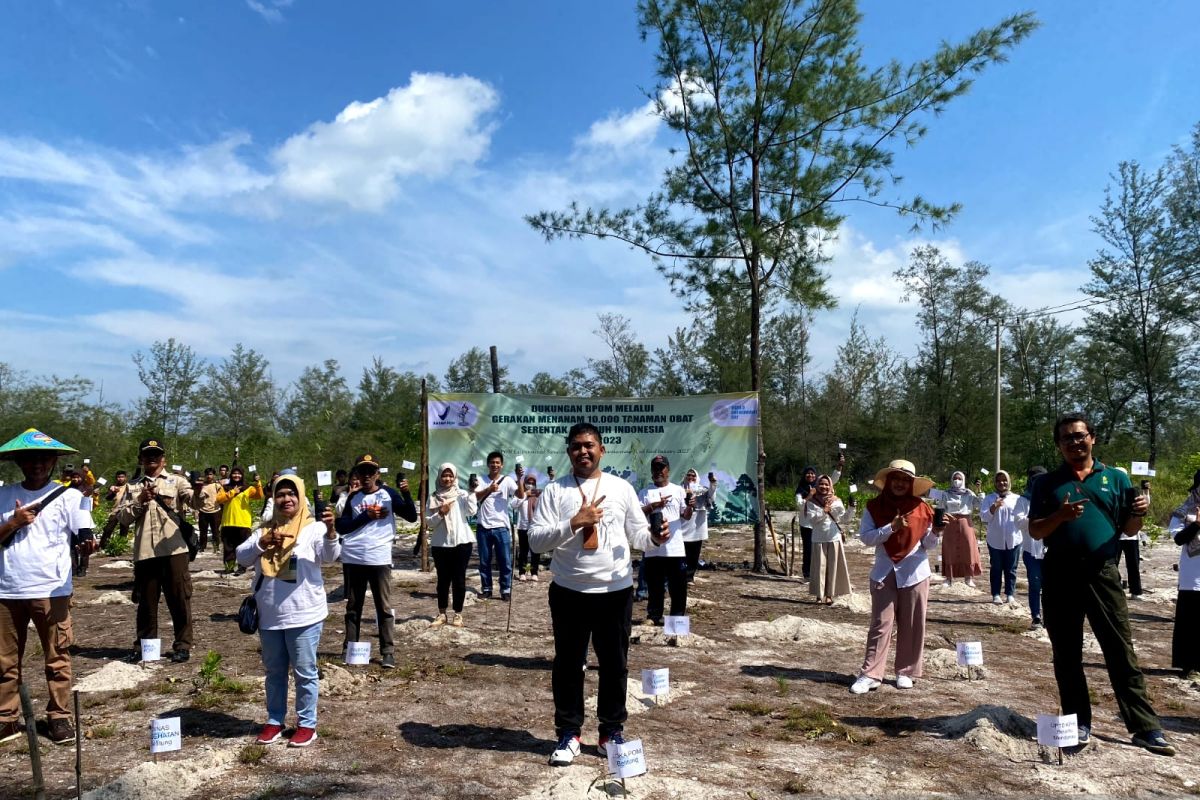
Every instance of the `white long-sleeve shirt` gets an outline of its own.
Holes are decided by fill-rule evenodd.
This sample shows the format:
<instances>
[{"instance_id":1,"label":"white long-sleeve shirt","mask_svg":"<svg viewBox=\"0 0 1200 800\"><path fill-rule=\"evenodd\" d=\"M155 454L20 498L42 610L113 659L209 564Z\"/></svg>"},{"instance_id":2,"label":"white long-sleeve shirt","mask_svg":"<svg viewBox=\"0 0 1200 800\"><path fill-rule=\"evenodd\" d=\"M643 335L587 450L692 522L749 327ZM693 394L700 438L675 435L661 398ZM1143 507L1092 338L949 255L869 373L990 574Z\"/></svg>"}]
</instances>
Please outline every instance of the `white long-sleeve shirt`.
<instances>
[{"instance_id":1,"label":"white long-sleeve shirt","mask_svg":"<svg viewBox=\"0 0 1200 800\"><path fill-rule=\"evenodd\" d=\"M980 518L987 526L986 542L988 547L999 550L1010 550L1021 546L1023 536L1018 522L1028 518L1028 504L1018 504L1020 496L1010 492L1003 497L1001 506L993 513L990 508L1000 495L994 492L988 494L983 500L980 507Z\"/></svg>"},{"instance_id":2,"label":"white long-sleeve shirt","mask_svg":"<svg viewBox=\"0 0 1200 800\"><path fill-rule=\"evenodd\" d=\"M1028 532L1029 522L1030 501L1028 497L1022 496L1017 501L1016 512L1018 519L1017 525L1022 535L1022 549L1036 559L1043 559L1045 552L1045 541L1034 539Z\"/></svg>"},{"instance_id":3,"label":"white long-sleeve shirt","mask_svg":"<svg viewBox=\"0 0 1200 800\"><path fill-rule=\"evenodd\" d=\"M840 538L841 532L838 526L843 520L845 516L845 509L840 499L835 498L832 503L830 512L826 513L822 505L809 501L804 502L801 509L800 526L812 529L812 544L832 542Z\"/></svg>"},{"instance_id":4,"label":"white long-sleeve shirt","mask_svg":"<svg viewBox=\"0 0 1200 800\"><path fill-rule=\"evenodd\" d=\"M475 542L476 537L466 519L477 512L478 502L475 493L461 490L456 500L452 502L449 514L443 518L440 512L441 505L435 494L429 497L426 512L427 528L430 534L430 547L454 547Z\"/></svg>"},{"instance_id":5,"label":"white long-sleeve shirt","mask_svg":"<svg viewBox=\"0 0 1200 800\"><path fill-rule=\"evenodd\" d=\"M325 523L313 521L300 530L292 552L292 564L277 577L265 577L260 588L255 595L260 615L260 630L277 630L307 626L324 620L329 614L321 569L321 564L336 562L341 552L340 540L327 538ZM263 530L259 529L237 548L236 557L239 564L245 567L255 566L255 573L251 586L256 585L261 564L260 558L265 550L258 545Z\"/></svg>"},{"instance_id":6,"label":"white long-sleeve shirt","mask_svg":"<svg viewBox=\"0 0 1200 800\"><path fill-rule=\"evenodd\" d=\"M1200 591L1200 556L1189 556L1187 545L1180 548L1178 588L1184 591ZM1182 519L1172 514L1168 526L1168 532L1172 537L1193 521L1194 517Z\"/></svg>"},{"instance_id":7,"label":"white long-sleeve shirt","mask_svg":"<svg viewBox=\"0 0 1200 800\"><path fill-rule=\"evenodd\" d=\"M969 516L974 511L978 509L980 496L969 490L959 493L934 488L929 491L929 496L935 504L945 509L946 513L953 516Z\"/></svg>"},{"instance_id":8,"label":"white long-sleeve shirt","mask_svg":"<svg viewBox=\"0 0 1200 800\"><path fill-rule=\"evenodd\" d=\"M646 550L652 547L649 526L634 488L622 478L597 472L593 477L576 484L575 476L569 474L549 484L543 489L528 532L531 549L537 553L553 553L550 571L554 574L553 582L573 591L595 593L618 591L632 586L630 547ZM585 494L588 503L594 498L605 498L600 505L604 516L597 525L598 547L594 550L584 550L582 534L571 529L570 520L583 507Z\"/></svg>"},{"instance_id":9,"label":"white long-sleeve shirt","mask_svg":"<svg viewBox=\"0 0 1200 800\"><path fill-rule=\"evenodd\" d=\"M931 574L928 557L926 551L936 549L941 538L930 525L925 534L899 563L893 561L883 545L892 535L891 520L882 526L877 526L869 511L865 509L860 525L859 536L863 543L876 548L876 558L869 579L874 582L883 582L890 572L895 572L897 588L903 588L915 585L930 578Z\"/></svg>"},{"instance_id":10,"label":"white long-sleeve shirt","mask_svg":"<svg viewBox=\"0 0 1200 800\"><path fill-rule=\"evenodd\" d=\"M643 488L638 495L639 505L643 507L665 497L666 501L662 508L663 520L672 534L668 541L659 546L652 546L644 551L645 557L682 557L686 555L684 544L685 539L684 534L688 532L691 520L687 523L681 518L686 500L684 489L677 484L670 483L662 487L654 485Z\"/></svg>"},{"instance_id":11,"label":"white long-sleeve shirt","mask_svg":"<svg viewBox=\"0 0 1200 800\"><path fill-rule=\"evenodd\" d=\"M842 474L841 470L836 469L828 475L835 486L839 482ZM797 493L795 499L797 510L799 508L806 498Z\"/></svg>"}]
</instances>

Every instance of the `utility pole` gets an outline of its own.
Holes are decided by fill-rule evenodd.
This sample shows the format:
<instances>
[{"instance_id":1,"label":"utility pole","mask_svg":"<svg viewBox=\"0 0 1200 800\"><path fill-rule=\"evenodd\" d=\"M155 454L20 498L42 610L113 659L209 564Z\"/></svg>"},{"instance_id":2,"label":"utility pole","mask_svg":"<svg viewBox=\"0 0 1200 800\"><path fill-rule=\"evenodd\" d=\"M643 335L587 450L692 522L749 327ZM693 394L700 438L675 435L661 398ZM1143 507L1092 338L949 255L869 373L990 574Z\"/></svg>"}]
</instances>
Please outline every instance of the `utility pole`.
<instances>
[{"instance_id":1,"label":"utility pole","mask_svg":"<svg viewBox=\"0 0 1200 800\"><path fill-rule=\"evenodd\" d=\"M1001 320L997 316L996 323L996 335L995 339L996 357L996 385L995 408L995 462L993 474L1000 471L1001 467L1001 383L1002 378L1001 371Z\"/></svg>"},{"instance_id":2,"label":"utility pole","mask_svg":"<svg viewBox=\"0 0 1200 800\"><path fill-rule=\"evenodd\" d=\"M490 362L492 386L493 393L500 393L500 382L497 347L493 344L490 348Z\"/></svg>"}]
</instances>

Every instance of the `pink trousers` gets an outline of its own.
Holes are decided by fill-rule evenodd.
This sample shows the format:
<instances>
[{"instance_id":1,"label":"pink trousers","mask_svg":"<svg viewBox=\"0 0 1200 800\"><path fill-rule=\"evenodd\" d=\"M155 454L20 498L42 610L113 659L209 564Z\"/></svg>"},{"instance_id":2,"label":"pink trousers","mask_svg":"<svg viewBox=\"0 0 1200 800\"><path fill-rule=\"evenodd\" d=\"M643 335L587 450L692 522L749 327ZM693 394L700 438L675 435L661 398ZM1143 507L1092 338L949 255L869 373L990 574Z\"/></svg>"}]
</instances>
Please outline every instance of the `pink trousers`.
<instances>
[{"instance_id":1,"label":"pink trousers","mask_svg":"<svg viewBox=\"0 0 1200 800\"><path fill-rule=\"evenodd\" d=\"M861 674L880 681L884 676L887 656L894 622L897 629L897 640L895 664L897 676L921 677L929 584L928 579L909 587L897 589L895 573L891 572L883 582L871 582L872 616Z\"/></svg>"}]
</instances>

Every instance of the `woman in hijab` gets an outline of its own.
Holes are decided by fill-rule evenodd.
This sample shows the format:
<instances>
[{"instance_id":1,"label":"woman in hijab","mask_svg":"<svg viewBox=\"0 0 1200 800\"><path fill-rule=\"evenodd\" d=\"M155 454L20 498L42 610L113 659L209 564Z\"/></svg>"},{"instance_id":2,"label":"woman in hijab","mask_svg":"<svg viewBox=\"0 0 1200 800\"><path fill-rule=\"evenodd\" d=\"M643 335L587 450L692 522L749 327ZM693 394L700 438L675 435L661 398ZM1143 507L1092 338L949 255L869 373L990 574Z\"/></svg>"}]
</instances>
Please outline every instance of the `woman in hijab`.
<instances>
[{"instance_id":1,"label":"woman in hijab","mask_svg":"<svg viewBox=\"0 0 1200 800\"><path fill-rule=\"evenodd\" d=\"M831 605L834 597L851 593L847 561L842 544L844 535L841 524L845 518L845 507L833 491L833 482L830 476L821 474L816 483L816 489L812 496L803 503L800 524L812 530L812 567L809 592L827 605Z\"/></svg>"},{"instance_id":2,"label":"woman in hijab","mask_svg":"<svg viewBox=\"0 0 1200 800\"><path fill-rule=\"evenodd\" d=\"M267 720L255 742L268 745L282 737L287 710L289 667L295 680L297 726L289 742L290 747L306 747L316 740L318 684L317 648L328 611L321 566L336 561L341 551L332 509L326 507L321 521L312 519L306 500L304 480L289 474L276 480L272 486L273 518L237 547L236 560L243 567L255 566L256 575L254 594L258 605L261 653L266 675L265 681Z\"/></svg>"},{"instance_id":3,"label":"woman in hijab","mask_svg":"<svg viewBox=\"0 0 1200 800\"><path fill-rule=\"evenodd\" d=\"M537 582L540 563L540 556L532 551L529 545L528 530L537 505L540 492L537 487L537 478L531 474L526 474L523 481L527 495L516 504L517 515L518 551L516 569L520 581L532 581Z\"/></svg>"},{"instance_id":4,"label":"woman in hijab","mask_svg":"<svg viewBox=\"0 0 1200 800\"><path fill-rule=\"evenodd\" d=\"M976 536L972 521L972 513L979 511L980 497L966 486L965 474L959 470L951 474L950 488L946 490L931 489L930 496L936 507L944 509L947 522L942 541L942 570L945 577L944 585L952 585L954 578L964 578L967 586L974 587L974 577L982 574L981 560Z\"/></svg>"},{"instance_id":5,"label":"woman in hijab","mask_svg":"<svg viewBox=\"0 0 1200 800\"><path fill-rule=\"evenodd\" d=\"M873 483L881 493L867 503L858 534L865 544L875 546L876 558L870 575L872 614L864 661L858 677L850 688L851 693L862 694L879 687L884 674L893 625L897 627L896 665L897 689L912 689L913 679L921 676L928 586L931 572L926 551L937 548L942 528L934 529L934 512L921 498L932 486L932 481L916 476L914 464L905 460L895 460L878 472Z\"/></svg>"},{"instance_id":6,"label":"woman in hijab","mask_svg":"<svg viewBox=\"0 0 1200 800\"><path fill-rule=\"evenodd\" d=\"M1196 623L1200 615L1200 526L1200 471L1196 471L1188 497L1172 513L1167 529L1181 547L1177 598L1172 645L1172 666L1180 670L1185 679L1200 682L1200 640L1195 631Z\"/></svg>"},{"instance_id":7,"label":"woman in hijab","mask_svg":"<svg viewBox=\"0 0 1200 800\"><path fill-rule=\"evenodd\" d=\"M429 497L426 509L426 520L437 577L438 612L430 627L440 627L448 622L457 627L463 627L462 611L465 598L466 572L475 536L466 519L477 512L478 502L474 492L460 490L457 469L453 463L443 463L439 469L437 490ZM453 587L453 620L448 614L451 587Z\"/></svg>"},{"instance_id":8,"label":"woman in hijab","mask_svg":"<svg viewBox=\"0 0 1200 800\"><path fill-rule=\"evenodd\" d=\"M703 544L708 538L708 527L707 518L709 509L713 507L716 491L715 474L709 473L709 484L706 488L700 482L697 470L691 467L686 473L683 484L687 504L693 509L693 514L689 525L683 529L683 538L685 550L685 564L689 583L693 582L700 563L700 557Z\"/></svg>"},{"instance_id":9,"label":"woman in hijab","mask_svg":"<svg viewBox=\"0 0 1200 800\"><path fill-rule=\"evenodd\" d=\"M815 493L818 476L816 466L807 466L802 473L802 477L796 488L795 498L797 510L801 515L802 520L800 529L802 541L802 574L805 579L810 578L812 538L812 528L804 526L803 519L803 510L805 502Z\"/></svg>"}]
</instances>

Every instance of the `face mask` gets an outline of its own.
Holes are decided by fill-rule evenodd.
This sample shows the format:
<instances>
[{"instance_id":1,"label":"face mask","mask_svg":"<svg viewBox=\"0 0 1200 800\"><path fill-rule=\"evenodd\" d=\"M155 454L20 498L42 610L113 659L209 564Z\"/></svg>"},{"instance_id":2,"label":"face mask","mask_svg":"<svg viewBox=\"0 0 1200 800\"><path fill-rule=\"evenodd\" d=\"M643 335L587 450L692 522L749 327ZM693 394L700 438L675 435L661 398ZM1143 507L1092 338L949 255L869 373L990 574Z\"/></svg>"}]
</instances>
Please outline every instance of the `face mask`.
<instances>
[{"instance_id":1,"label":"face mask","mask_svg":"<svg viewBox=\"0 0 1200 800\"><path fill-rule=\"evenodd\" d=\"M951 484L952 488L960 490L964 488L965 483L964 479L956 478L951 480Z\"/></svg>"}]
</instances>

